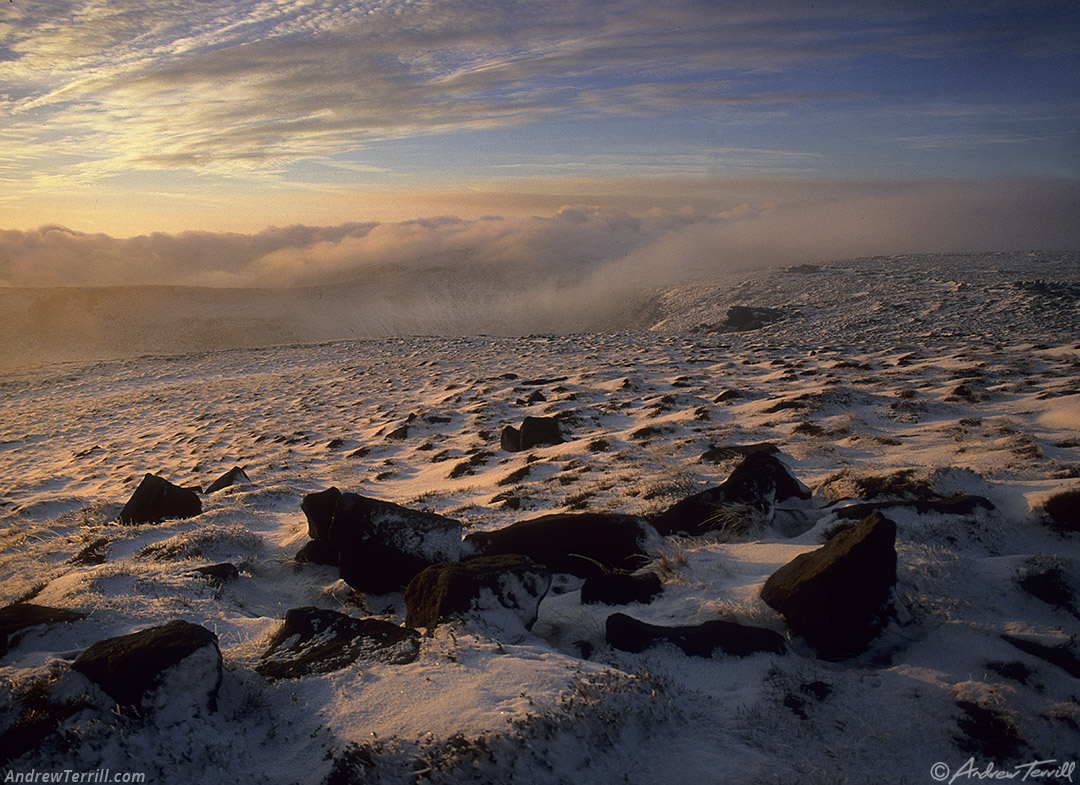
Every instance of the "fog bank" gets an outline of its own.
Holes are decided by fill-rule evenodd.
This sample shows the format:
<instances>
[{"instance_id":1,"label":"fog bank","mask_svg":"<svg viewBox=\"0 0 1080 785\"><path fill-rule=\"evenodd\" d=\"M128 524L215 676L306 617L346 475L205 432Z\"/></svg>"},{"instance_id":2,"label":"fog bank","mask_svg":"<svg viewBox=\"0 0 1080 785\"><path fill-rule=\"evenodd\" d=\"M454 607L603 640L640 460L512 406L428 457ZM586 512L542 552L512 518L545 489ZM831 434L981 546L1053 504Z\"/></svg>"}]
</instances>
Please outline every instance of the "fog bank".
<instances>
[{"instance_id":1,"label":"fog bank","mask_svg":"<svg viewBox=\"0 0 1080 785\"><path fill-rule=\"evenodd\" d=\"M288 226L248 235L200 232L119 238L50 226L28 231L0 230L0 302L6 315L3 365L51 359L197 350L391 334L522 334L640 327L639 300L651 290L734 271L875 255L1080 248L1080 188L1071 183L1027 180L963 185L943 184L812 189L806 196L680 209L622 210L616 203L567 205L547 217L465 219L449 216L395 223L350 223L332 227Z\"/></svg>"}]
</instances>

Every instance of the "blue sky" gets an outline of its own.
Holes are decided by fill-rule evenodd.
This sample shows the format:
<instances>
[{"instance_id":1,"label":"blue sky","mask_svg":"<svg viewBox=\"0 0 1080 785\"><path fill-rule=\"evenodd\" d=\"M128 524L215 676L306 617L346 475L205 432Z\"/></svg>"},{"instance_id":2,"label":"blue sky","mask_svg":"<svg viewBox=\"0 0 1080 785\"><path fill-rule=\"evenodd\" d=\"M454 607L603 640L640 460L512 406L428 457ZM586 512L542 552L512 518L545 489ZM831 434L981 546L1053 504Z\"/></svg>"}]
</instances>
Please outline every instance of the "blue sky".
<instances>
[{"instance_id":1,"label":"blue sky","mask_svg":"<svg viewBox=\"0 0 1080 785\"><path fill-rule=\"evenodd\" d=\"M204 230L254 232L273 224L398 220L443 212L472 218L489 211L526 215L560 203L633 201L676 210L680 202L722 211L777 182L786 194L794 181L818 189L822 183L967 182L1014 178L1075 182L1080 171L1080 3L1036 0L1024 2L587 2L262 0L251 2L13 0L0 8L0 228L30 228L50 223L126 236L155 231Z\"/></svg>"}]
</instances>

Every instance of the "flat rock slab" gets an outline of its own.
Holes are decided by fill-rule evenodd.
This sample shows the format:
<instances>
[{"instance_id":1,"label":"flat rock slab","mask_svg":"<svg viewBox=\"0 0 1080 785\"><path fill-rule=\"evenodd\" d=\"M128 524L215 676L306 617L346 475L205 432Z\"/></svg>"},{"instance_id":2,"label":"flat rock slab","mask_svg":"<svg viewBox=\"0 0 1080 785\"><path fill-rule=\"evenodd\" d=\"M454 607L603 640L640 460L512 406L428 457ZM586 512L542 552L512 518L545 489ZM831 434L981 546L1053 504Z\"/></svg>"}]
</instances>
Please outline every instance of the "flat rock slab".
<instances>
[{"instance_id":1,"label":"flat rock slab","mask_svg":"<svg viewBox=\"0 0 1080 785\"><path fill-rule=\"evenodd\" d=\"M977 508L993 510L994 504L984 497L974 495L960 494L955 496L915 499L903 499L860 502L835 508L833 511L838 518L846 520L860 520L875 512L883 511L895 507L910 507L920 514L929 513L956 515L965 515L973 513Z\"/></svg>"},{"instance_id":2,"label":"flat rock slab","mask_svg":"<svg viewBox=\"0 0 1080 785\"><path fill-rule=\"evenodd\" d=\"M180 487L156 475L147 473L123 508L119 516L119 521L123 524L157 523L169 519L183 519L198 516L202 511L202 503L195 489Z\"/></svg>"},{"instance_id":3,"label":"flat rock slab","mask_svg":"<svg viewBox=\"0 0 1080 785\"><path fill-rule=\"evenodd\" d=\"M411 581L405 593L407 611L406 624L411 627L435 628L440 622L454 615L482 614L487 611L509 610L518 617L527 629L535 622L539 604L550 588L551 576L546 568L521 555L500 555L475 558L464 562L437 564L424 570Z\"/></svg>"},{"instance_id":4,"label":"flat rock slab","mask_svg":"<svg viewBox=\"0 0 1080 785\"><path fill-rule=\"evenodd\" d=\"M837 534L821 548L801 555L779 569L767 580L761 591L762 599L785 617L790 629L805 638L824 659L836 660L854 656L865 651L875 632L875 617L887 599L896 579L895 524L876 511L851 528Z\"/></svg>"},{"instance_id":5,"label":"flat rock slab","mask_svg":"<svg viewBox=\"0 0 1080 785\"><path fill-rule=\"evenodd\" d=\"M521 554L545 566L551 571L585 577L618 570L636 569L648 560L646 546L650 534L656 535L646 523L632 516L594 513L548 515L517 523L495 531L470 534L465 538L462 555L484 555Z\"/></svg>"},{"instance_id":6,"label":"flat rock slab","mask_svg":"<svg viewBox=\"0 0 1080 785\"><path fill-rule=\"evenodd\" d=\"M711 620L697 625L677 626L661 626L646 623L622 613L610 615L606 622L606 639L609 645L615 648L636 653L658 644L668 643L676 646L688 655L709 658L718 648L728 655L747 656L758 653L786 654L787 649L784 638L774 631L721 620Z\"/></svg>"},{"instance_id":7,"label":"flat rock slab","mask_svg":"<svg viewBox=\"0 0 1080 785\"><path fill-rule=\"evenodd\" d=\"M256 668L257 672L269 679L295 678L339 670L360 659L391 664L404 664L414 661L419 653L419 634L416 630L373 618L358 619L335 611L310 607L287 610L282 626L275 634Z\"/></svg>"},{"instance_id":8,"label":"flat rock slab","mask_svg":"<svg viewBox=\"0 0 1080 785\"><path fill-rule=\"evenodd\" d=\"M167 672L189 660L199 660L193 665L191 674L180 679L181 689L190 697L199 697L213 709L221 680L221 657L215 634L203 627L183 620L175 620L166 624L127 635L104 639L93 644L76 659L71 667L96 683L122 707L139 707L144 704L144 698L162 684Z\"/></svg>"}]
</instances>

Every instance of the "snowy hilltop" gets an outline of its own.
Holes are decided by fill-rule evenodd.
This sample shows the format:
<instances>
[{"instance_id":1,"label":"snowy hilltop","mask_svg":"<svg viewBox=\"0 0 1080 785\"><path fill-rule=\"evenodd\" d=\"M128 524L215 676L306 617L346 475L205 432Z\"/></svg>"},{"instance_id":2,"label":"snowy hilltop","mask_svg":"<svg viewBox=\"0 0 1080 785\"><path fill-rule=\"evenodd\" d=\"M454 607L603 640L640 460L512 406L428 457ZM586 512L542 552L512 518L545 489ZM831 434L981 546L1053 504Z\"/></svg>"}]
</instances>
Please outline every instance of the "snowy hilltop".
<instances>
[{"instance_id":1,"label":"snowy hilltop","mask_svg":"<svg viewBox=\"0 0 1080 785\"><path fill-rule=\"evenodd\" d=\"M26 335L11 346L0 381L0 723L3 776L60 771L146 776L145 782L405 783L948 782L1027 773L1043 782L1073 782L1080 749L1080 520L1080 255L1006 254L865 259L754 271L651 291L604 314L602 329L563 335L304 336L284 318L301 306L344 318L352 291L291 290L280 314L264 291L217 294L219 311L164 312L167 291L100 292L94 318L116 330L85 334L71 347L97 358L53 362L69 328ZM114 306L139 301L179 331L152 336L135 329L148 315ZM1 296L30 315L52 291L5 290ZM446 299L408 313L436 313L460 330L459 312ZM82 310L88 289L55 301ZM198 336L224 336L193 351Z\"/></svg>"}]
</instances>

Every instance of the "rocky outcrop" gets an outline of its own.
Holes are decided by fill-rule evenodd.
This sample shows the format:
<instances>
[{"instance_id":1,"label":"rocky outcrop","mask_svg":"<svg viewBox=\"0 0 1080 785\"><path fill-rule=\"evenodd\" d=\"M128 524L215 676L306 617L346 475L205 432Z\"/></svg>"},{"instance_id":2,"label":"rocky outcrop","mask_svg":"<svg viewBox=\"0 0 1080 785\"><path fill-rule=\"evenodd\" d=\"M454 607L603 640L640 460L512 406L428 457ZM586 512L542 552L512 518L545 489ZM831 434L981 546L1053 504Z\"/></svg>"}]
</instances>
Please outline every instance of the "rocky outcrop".
<instances>
[{"instance_id":1,"label":"rocky outcrop","mask_svg":"<svg viewBox=\"0 0 1080 785\"><path fill-rule=\"evenodd\" d=\"M93 644L74 661L72 668L97 684L124 709L136 709L144 713L161 710L168 706L170 714L189 714L214 709L222 677L222 661L215 634L201 626L182 620L176 620L163 625L127 635L105 639Z\"/></svg>"},{"instance_id":2,"label":"rocky outcrop","mask_svg":"<svg viewBox=\"0 0 1080 785\"><path fill-rule=\"evenodd\" d=\"M467 536L462 546L462 558L483 555L522 554L547 567L550 571L586 577L618 570L636 569L647 561L646 544L655 533L642 521L632 516L594 513L548 515L515 524L495 531L475 533Z\"/></svg>"},{"instance_id":3,"label":"rocky outcrop","mask_svg":"<svg viewBox=\"0 0 1080 785\"><path fill-rule=\"evenodd\" d=\"M147 473L118 516L122 524L156 523L168 519L180 519L191 518L202 513L202 505L197 489L180 487L156 475Z\"/></svg>"},{"instance_id":4,"label":"rocky outcrop","mask_svg":"<svg viewBox=\"0 0 1080 785\"><path fill-rule=\"evenodd\" d=\"M774 631L721 620L711 620L697 625L681 626L661 626L645 623L620 612L607 617L606 626L606 640L610 646L624 651L639 652L657 644L668 643L678 647L688 655L702 657L711 657L717 649L734 656L747 656L757 653L786 654L786 645L783 637Z\"/></svg>"},{"instance_id":5,"label":"rocky outcrop","mask_svg":"<svg viewBox=\"0 0 1080 785\"><path fill-rule=\"evenodd\" d=\"M462 528L460 522L432 513L408 509L395 504L350 493L342 493L335 507L329 531L329 541L339 554L338 562L339 576L355 589L378 594L403 590L412 578L428 566L442 562L457 561L460 555Z\"/></svg>"},{"instance_id":6,"label":"rocky outcrop","mask_svg":"<svg viewBox=\"0 0 1080 785\"><path fill-rule=\"evenodd\" d=\"M255 670L268 679L298 678L308 675L339 670L360 659L395 664L414 662L419 653L419 634L416 630L398 626L390 622L372 618L359 619L335 611L308 607L287 610L282 625L274 635Z\"/></svg>"},{"instance_id":7,"label":"rocky outcrop","mask_svg":"<svg viewBox=\"0 0 1080 785\"><path fill-rule=\"evenodd\" d=\"M497 614L512 613L526 630L535 622L539 605L551 585L551 574L544 568L522 555L501 555L476 558L464 562L439 564L426 568L411 581L405 593L407 626L432 629L450 616Z\"/></svg>"},{"instance_id":8,"label":"rocky outcrop","mask_svg":"<svg viewBox=\"0 0 1080 785\"><path fill-rule=\"evenodd\" d=\"M763 449L749 453L722 484L684 499L649 521L660 534L666 536L679 533L698 535L730 524L724 513L725 508L745 508L760 514L768 523L773 520L779 507L797 506L808 501L812 494L770 450Z\"/></svg>"},{"instance_id":9,"label":"rocky outcrop","mask_svg":"<svg viewBox=\"0 0 1080 785\"><path fill-rule=\"evenodd\" d=\"M836 660L854 656L864 651L875 634L878 612L887 600L896 579L895 523L875 512L851 528L838 533L821 548L801 555L779 569L767 581L761 591L761 599L784 616L790 629L805 638L824 659Z\"/></svg>"}]
</instances>

